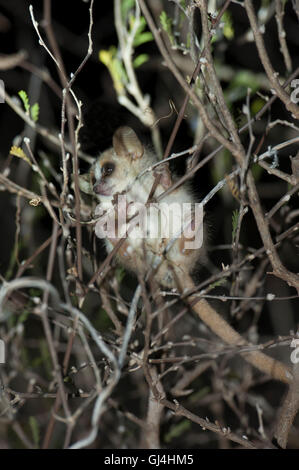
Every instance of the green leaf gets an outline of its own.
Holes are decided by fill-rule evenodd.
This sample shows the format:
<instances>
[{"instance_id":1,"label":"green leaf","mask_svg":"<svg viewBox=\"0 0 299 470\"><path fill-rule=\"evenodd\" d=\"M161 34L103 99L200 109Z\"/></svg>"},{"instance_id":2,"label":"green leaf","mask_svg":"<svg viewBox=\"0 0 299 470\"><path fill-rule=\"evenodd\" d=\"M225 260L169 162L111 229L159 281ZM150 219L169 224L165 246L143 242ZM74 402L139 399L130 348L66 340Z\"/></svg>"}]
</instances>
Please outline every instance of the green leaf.
<instances>
[{"instance_id":1,"label":"green leaf","mask_svg":"<svg viewBox=\"0 0 299 470\"><path fill-rule=\"evenodd\" d=\"M140 55L134 59L133 64L134 68L138 68L139 67L143 64L148 61L149 57L148 54L142 54Z\"/></svg>"},{"instance_id":2,"label":"green leaf","mask_svg":"<svg viewBox=\"0 0 299 470\"><path fill-rule=\"evenodd\" d=\"M170 429L170 431L166 434L164 439L166 443L170 443L173 439L179 437L191 427L191 423L189 420L185 419L182 420L182 421L177 424L173 425Z\"/></svg>"},{"instance_id":3,"label":"green leaf","mask_svg":"<svg viewBox=\"0 0 299 470\"><path fill-rule=\"evenodd\" d=\"M142 16L141 15L139 22L139 26L137 30L136 35L137 35L143 32L147 25L145 18Z\"/></svg>"},{"instance_id":4,"label":"green leaf","mask_svg":"<svg viewBox=\"0 0 299 470\"><path fill-rule=\"evenodd\" d=\"M29 113L30 106L28 96L26 92L27 91L21 90L18 93L23 103L26 113Z\"/></svg>"},{"instance_id":5,"label":"green leaf","mask_svg":"<svg viewBox=\"0 0 299 470\"><path fill-rule=\"evenodd\" d=\"M260 82L255 74L248 70L241 70L236 72L228 87L225 91L225 99L230 105L234 102L244 98L247 96L248 88L250 88L253 94L261 87Z\"/></svg>"},{"instance_id":6,"label":"green leaf","mask_svg":"<svg viewBox=\"0 0 299 470\"><path fill-rule=\"evenodd\" d=\"M187 33L186 42L186 48L189 49L190 49L191 45L191 36L189 32Z\"/></svg>"},{"instance_id":7,"label":"green leaf","mask_svg":"<svg viewBox=\"0 0 299 470\"><path fill-rule=\"evenodd\" d=\"M167 32L168 32L172 25L172 19L168 17L167 13L163 10L160 15L160 21L163 29Z\"/></svg>"},{"instance_id":8,"label":"green leaf","mask_svg":"<svg viewBox=\"0 0 299 470\"><path fill-rule=\"evenodd\" d=\"M30 426L34 444L38 447L40 438L40 435L38 423L35 417L34 416L30 416L29 420L29 424Z\"/></svg>"},{"instance_id":9,"label":"green leaf","mask_svg":"<svg viewBox=\"0 0 299 470\"><path fill-rule=\"evenodd\" d=\"M112 69L112 75L116 89L117 89L117 87L122 91L124 87L124 84L128 82L128 80L126 72L124 67L120 59L116 57L113 59L112 64L111 71Z\"/></svg>"},{"instance_id":10,"label":"green leaf","mask_svg":"<svg viewBox=\"0 0 299 470\"><path fill-rule=\"evenodd\" d=\"M126 20L127 17L130 10L133 9L133 8L135 4L135 0L122 0L121 3L121 14L123 19Z\"/></svg>"},{"instance_id":11,"label":"green leaf","mask_svg":"<svg viewBox=\"0 0 299 470\"><path fill-rule=\"evenodd\" d=\"M139 19L139 25L135 33L135 36L143 32L146 27L147 24L145 19L142 15ZM130 33L134 26L135 26L136 18L132 13L129 18L129 21Z\"/></svg>"},{"instance_id":12,"label":"green leaf","mask_svg":"<svg viewBox=\"0 0 299 470\"><path fill-rule=\"evenodd\" d=\"M100 308L99 313L97 313L94 319L94 327L100 331L107 331L113 327L113 324L111 320L106 311L102 308Z\"/></svg>"},{"instance_id":13,"label":"green leaf","mask_svg":"<svg viewBox=\"0 0 299 470\"><path fill-rule=\"evenodd\" d=\"M24 323L27 319L30 313L30 311L28 310L24 310L18 318L17 323L19 324Z\"/></svg>"},{"instance_id":14,"label":"green leaf","mask_svg":"<svg viewBox=\"0 0 299 470\"><path fill-rule=\"evenodd\" d=\"M234 31L231 14L227 11L225 11L222 17L222 21L224 22L223 33L225 37L229 40L233 39L234 35Z\"/></svg>"},{"instance_id":15,"label":"green leaf","mask_svg":"<svg viewBox=\"0 0 299 470\"><path fill-rule=\"evenodd\" d=\"M239 215L239 210L237 209L233 211L232 216L232 241L234 242L236 235L238 225Z\"/></svg>"},{"instance_id":16,"label":"green leaf","mask_svg":"<svg viewBox=\"0 0 299 470\"><path fill-rule=\"evenodd\" d=\"M12 146L10 150L10 154L22 159L27 162L31 167L32 165L32 164L30 160L23 150L19 147L15 146Z\"/></svg>"},{"instance_id":17,"label":"green leaf","mask_svg":"<svg viewBox=\"0 0 299 470\"><path fill-rule=\"evenodd\" d=\"M99 58L102 63L107 67L113 80L114 87L118 95L124 94L124 85L127 81L127 77L123 66L121 60L117 56L117 49L115 46L111 46L108 50L99 50Z\"/></svg>"},{"instance_id":18,"label":"green leaf","mask_svg":"<svg viewBox=\"0 0 299 470\"><path fill-rule=\"evenodd\" d=\"M39 342L39 347L40 351L39 356L35 359L39 359L41 360L40 364L43 364L44 371L45 369L49 375L50 376L51 376L52 370L52 364L50 354L46 341L43 339L42 338Z\"/></svg>"},{"instance_id":19,"label":"green leaf","mask_svg":"<svg viewBox=\"0 0 299 470\"><path fill-rule=\"evenodd\" d=\"M215 185L219 182L219 180L223 178L223 174L229 173L232 165L232 156L230 152L226 149L225 149L221 151L221 158L217 159L214 159L214 161L211 169L211 173L212 179Z\"/></svg>"},{"instance_id":20,"label":"green leaf","mask_svg":"<svg viewBox=\"0 0 299 470\"><path fill-rule=\"evenodd\" d=\"M263 172L264 171L262 167L261 166L257 164L253 164L251 168L252 173L254 178L256 182L260 180Z\"/></svg>"},{"instance_id":21,"label":"green leaf","mask_svg":"<svg viewBox=\"0 0 299 470\"><path fill-rule=\"evenodd\" d=\"M251 105L251 111L253 115L257 114L260 110L265 104L265 101L259 97L254 99Z\"/></svg>"},{"instance_id":22,"label":"green leaf","mask_svg":"<svg viewBox=\"0 0 299 470\"><path fill-rule=\"evenodd\" d=\"M39 105L40 104L36 103L31 106L30 113L31 117L34 122L37 122L39 115Z\"/></svg>"},{"instance_id":23,"label":"green leaf","mask_svg":"<svg viewBox=\"0 0 299 470\"><path fill-rule=\"evenodd\" d=\"M209 291L217 287L224 285L227 281L225 278L222 278L218 280L213 283L211 283L208 287L208 289Z\"/></svg>"},{"instance_id":24,"label":"green leaf","mask_svg":"<svg viewBox=\"0 0 299 470\"><path fill-rule=\"evenodd\" d=\"M172 31L172 24L173 22L171 18L166 15L168 14L164 11L162 11L160 15L160 19L161 25L163 29L167 34L172 45L173 43L174 45L174 37Z\"/></svg>"},{"instance_id":25,"label":"green leaf","mask_svg":"<svg viewBox=\"0 0 299 470\"><path fill-rule=\"evenodd\" d=\"M135 36L133 43L134 46L136 47L142 44L149 42L153 40L153 36L151 32L147 31L148 32L144 32Z\"/></svg>"},{"instance_id":26,"label":"green leaf","mask_svg":"<svg viewBox=\"0 0 299 470\"><path fill-rule=\"evenodd\" d=\"M125 269L122 267L120 266L116 268L115 272L116 278L119 284L121 284L122 281L126 273Z\"/></svg>"},{"instance_id":27,"label":"green leaf","mask_svg":"<svg viewBox=\"0 0 299 470\"><path fill-rule=\"evenodd\" d=\"M256 77L255 74L250 71L246 70L241 70L235 74L233 79L231 83L231 87L242 86L246 87L246 90L249 86L251 88L254 93L260 86L259 82Z\"/></svg>"},{"instance_id":28,"label":"green leaf","mask_svg":"<svg viewBox=\"0 0 299 470\"><path fill-rule=\"evenodd\" d=\"M211 40L211 44L214 44L218 39L218 35L216 32L216 34L212 36Z\"/></svg>"}]
</instances>

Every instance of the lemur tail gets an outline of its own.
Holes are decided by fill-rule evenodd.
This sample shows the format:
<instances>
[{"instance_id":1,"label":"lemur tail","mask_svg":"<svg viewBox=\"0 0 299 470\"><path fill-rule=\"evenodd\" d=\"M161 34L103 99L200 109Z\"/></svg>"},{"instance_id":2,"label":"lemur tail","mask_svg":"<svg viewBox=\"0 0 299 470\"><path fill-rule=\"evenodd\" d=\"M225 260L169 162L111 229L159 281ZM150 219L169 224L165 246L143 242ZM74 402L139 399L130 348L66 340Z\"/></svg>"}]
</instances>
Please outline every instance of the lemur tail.
<instances>
[{"instance_id":1,"label":"lemur tail","mask_svg":"<svg viewBox=\"0 0 299 470\"><path fill-rule=\"evenodd\" d=\"M199 317L217 336L230 345L239 346L248 346L248 348L253 347L217 313L211 305L204 299L200 299L194 294L187 297L187 301L190 305L192 309ZM246 351L239 354L249 363L261 371L267 374L273 378L287 384L292 383L292 374L290 369L283 363L259 351ZM191 277L185 274L179 277L179 281L183 289L194 290L195 287Z\"/></svg>"}]
</instances>

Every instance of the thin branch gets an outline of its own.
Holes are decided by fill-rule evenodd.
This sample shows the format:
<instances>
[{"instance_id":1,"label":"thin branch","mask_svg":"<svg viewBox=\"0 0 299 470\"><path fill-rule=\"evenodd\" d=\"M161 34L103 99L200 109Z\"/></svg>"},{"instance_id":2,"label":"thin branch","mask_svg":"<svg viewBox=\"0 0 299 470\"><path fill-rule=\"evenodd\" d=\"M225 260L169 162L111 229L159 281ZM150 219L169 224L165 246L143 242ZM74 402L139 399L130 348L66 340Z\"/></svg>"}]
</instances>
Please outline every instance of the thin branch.
<instances>
[{"instance_id":1,"label":"thin branch","mask_svg":"<svg viewBox=\"0 0 299 470\"><path fill-rule=\"evenodd\" d=\"M281 0L275 0L275 4L276 16L275 14L278 30L278 37L280 45L280 50L283 56L286 68L289 73L292 71L292 62L288 48L286 38L286 34L283 22L285 4L286 3Z\"/></svg>"},{"instance_id":2,"label":"thin branch","mask_svg":"<svg viewBox=\"0 0 299 470\"><path fill-rule=\"evenodd\" d=\"M258 25L256 16L253 5L252 0L244 0L244 4L250 23L253 33L255 41L256 46L258 50L259 56L269 80L273 88L274 92L280 99L284 103L286 107L292 114L295 118L299 119L299 109L297 105L291 101L290 97L284 90L278 80L278 73L274 71L265 47L261 32Z\"/></svg>"}]
</instances>

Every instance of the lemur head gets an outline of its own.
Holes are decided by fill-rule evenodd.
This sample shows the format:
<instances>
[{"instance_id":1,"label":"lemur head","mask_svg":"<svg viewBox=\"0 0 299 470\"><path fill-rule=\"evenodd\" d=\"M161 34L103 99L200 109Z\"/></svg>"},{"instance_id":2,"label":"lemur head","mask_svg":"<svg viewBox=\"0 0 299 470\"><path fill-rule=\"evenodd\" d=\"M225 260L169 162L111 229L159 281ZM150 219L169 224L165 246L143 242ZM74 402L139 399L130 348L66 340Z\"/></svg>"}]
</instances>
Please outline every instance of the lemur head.
<instances>
[{"instance_id":1,"label":"lemur head","mask_svg":"<svg viewBox=\"0 0 299 470\"><path fill-rule=\"evenodd\" d=\"M135 132L130 127L124 126L117 129L113 136L113 147L103 152L92 166L88 179L83 174L80 178L80 186L81 190L90 194L92 193L97 195L101 198L106 197L110 197L117 193L124 191L134 178L139 174L142 169L142 157L145 151L143 145L138 138Z\"/></svg>"}]
</instances>

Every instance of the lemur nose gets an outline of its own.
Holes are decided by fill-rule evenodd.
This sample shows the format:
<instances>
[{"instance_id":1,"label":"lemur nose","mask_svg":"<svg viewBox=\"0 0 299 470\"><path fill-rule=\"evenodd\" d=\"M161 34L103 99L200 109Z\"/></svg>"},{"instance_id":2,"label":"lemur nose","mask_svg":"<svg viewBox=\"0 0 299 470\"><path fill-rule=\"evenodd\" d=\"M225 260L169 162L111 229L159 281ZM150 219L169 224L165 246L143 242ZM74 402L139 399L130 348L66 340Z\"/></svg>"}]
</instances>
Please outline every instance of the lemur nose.
<instances>
[{"instance_id":1,"label":"lemur nose","mask_svg":"<svg viewBox=\"0 0 299 470\"><path fill-rule=\"evenodd\" d=\"M100 184L99 183L95 183L93 187L93 191L97 194L100 194L101 188Z\"/></svg>"}]
</instances>

